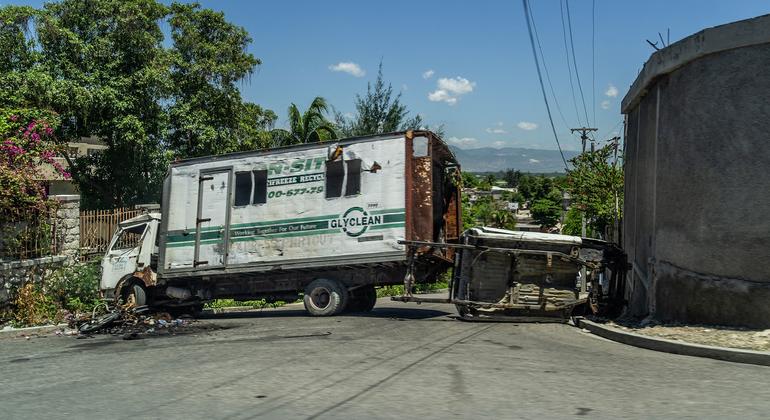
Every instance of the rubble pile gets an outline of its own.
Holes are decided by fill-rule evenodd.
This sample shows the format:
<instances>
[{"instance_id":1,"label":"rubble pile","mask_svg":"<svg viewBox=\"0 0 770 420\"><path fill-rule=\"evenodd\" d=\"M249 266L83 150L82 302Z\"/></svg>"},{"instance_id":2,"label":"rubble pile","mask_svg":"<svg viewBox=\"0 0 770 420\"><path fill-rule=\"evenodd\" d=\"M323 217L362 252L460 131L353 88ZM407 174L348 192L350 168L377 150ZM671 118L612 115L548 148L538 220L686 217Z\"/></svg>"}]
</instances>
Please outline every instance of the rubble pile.
<instances>
[{"instance_id":1,"label":"rubble pile","mask_svg":"<svg viewBox=\"0 0 770 420\"><path fill-rule=\"evenodd\" d=\"M128 308L118 307L108 313L97 316L90 316L76 320L74 325L79 333L79 337L86 338L98 334L122 335L124 339L137 339L147 335L174 335L178 330L196 322L193 318L187 315L177 318L172 317L168 312L150 313L148 306L140 306Z\"/></svg>"}]
</instances>

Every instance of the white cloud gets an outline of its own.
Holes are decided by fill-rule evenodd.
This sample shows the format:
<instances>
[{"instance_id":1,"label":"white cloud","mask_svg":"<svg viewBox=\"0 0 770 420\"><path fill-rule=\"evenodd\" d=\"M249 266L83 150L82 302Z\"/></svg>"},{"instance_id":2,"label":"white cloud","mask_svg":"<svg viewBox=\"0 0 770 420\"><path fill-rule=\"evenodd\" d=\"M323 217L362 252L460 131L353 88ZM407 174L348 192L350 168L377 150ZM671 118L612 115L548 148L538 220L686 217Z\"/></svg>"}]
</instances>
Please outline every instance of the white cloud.
<instances>
[{"instance_id":1,"label":"white cloud","mask_svg":"<svg viewBox=\"0 0 770 420\"><path fill-rule=\"evenodd\" d=\"M434 70L430 69L422 73L423 80L424 79L429 79L435 74Z\"/></svg>"},{"instance_id":2,"label":"white cloud","mask_svg":"<svg viewBox=\"0 0 770 420\"><path fill-rule=\"evenodd\" d=\"M605 91L605 95L609 97L617 97L619 93L618 89L613 85L611 84L609 84L607 90Z\"/></svg>"},{"instance_id":3,"label":"white cloud","mask_svg":"<svg viewBox=\"0 0 770 420\"><path fill-rule=\"evenodd\" d=\"M493 147L497 148L501 148L506 146L506 142L502 141L497 141L493 142Z\"/></svg>"},{"instance_id":4,"label":"white cloud","mask_svg":"<svg viewBox=\"0 0 770 420\"><path fill-rule=\"evenodd\" d=\"M449 105L453 105L457 103L457 98L450 95L447 91L443 90L438 90L429 93L428 98L431 101L435 102L439 102L443 101L448 103Z\"/></svg>"},{"instance_id":5,"label":"white cloud","mask_svg":"<svg viewBox=\"0 0 770 420\"><path fill-rule=\"evenodd\" d=\"M449 92L456 95L461 95L466 94L472 92L476 84L475 82L471 82L467 79L460 77L454 78L442 78L438 80L438 88Z\"/></svg>"},{"instance_id":6,"label":"white cloud","mask_svg":"<svg viewBox=\"0 0 770 420\"><path fill-rule=\"evenodd\" d=\"M363 77L366 73L359 65L353 62L341 62L336 64L328 66L330 70L336 72L344 72L354 76L355 77Z\"/></svg>"},{"instance_id":7,"label":"white cloud","mask_svg":"<svg viewBox=\"0 0 770 420\"><path fill-rule=\"evenodd\" d=\"M437 82L437 89L434 91L429 93L428 98L430 101L439 102L445 102L452 106L457 103L460 96L464 95L473 91L476 83L464 78L458 76L454 78L440 78Z\"/></svg>"},{"instance_id":8,"label":"white cloud","mask_svg":"<svg viewBox=\"0 0 770 420\"><path fill-rule=\"evenodd\" d=\"M479 142L476 138L466 137L461 138L455 137L450 137L447 141L451 144L457 146L461 148L468 148L475 145Z\"/></svg>"},{"instance_id":9,"label":"white cloud","mask_svg":"<svg viewBox=\"0 0 770 420\"><path fill-rule=\"evenodd\" d=\"M609 100L605 100L601 102L601 108L607 110L605 109L609 109L611 102Z\"/></svg>"},{"instance_id":10,"label":"white cloud","mask_svg":"<svg viewBox=\"0 0 770 420\"><path fill-rule=\"evenodd\" d=\"M522 121L517 124L517 127L523 130L529 131L534 130L538 128L538 124L532 122Z\"/></svg>"},{"instance_id":11,"label":"white cloud","mask_svg":"<svg viewBox=\"0 0 770 420\"><path fill-rule=\"evenodd\" d=\"M486 128L486 132L490 134L506 134L507 132L507 131L499 127L495 127L497 128Z\"/></svg>"},{"instance_id":12,"label":"white cloud","mask_svg":"<svg viewBox=\"0 0 770 420\"><path fill-rule=\"evenodd\" d=\"M528 160L530 164L536 164L541 162L542 161L535 159L531 158Z\"/></svg>"}]
</instances>

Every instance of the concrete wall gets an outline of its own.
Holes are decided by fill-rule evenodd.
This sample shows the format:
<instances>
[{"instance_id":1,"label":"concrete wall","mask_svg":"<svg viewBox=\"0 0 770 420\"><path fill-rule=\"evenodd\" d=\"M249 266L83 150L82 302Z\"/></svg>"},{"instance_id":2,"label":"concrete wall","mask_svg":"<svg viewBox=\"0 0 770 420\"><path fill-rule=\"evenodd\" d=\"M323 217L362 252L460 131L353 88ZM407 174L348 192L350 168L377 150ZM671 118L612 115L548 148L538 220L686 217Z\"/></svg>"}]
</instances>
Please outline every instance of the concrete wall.
<instances>
[{"instance_id":1,"label":"concrete wall","mask_svg":"<svg viewBox=\"0 0 770 420\"><path fill-rule=\"evenodd\" d=\"M644 70L623 102L627 121L624 244L633 268L629 274L629 310L633 315L688 322L770 327L770 171L770 52L770 18L766 16L710 29L671 46L677 54L664 50L654 55L645 67L663 69L657 75ZM752 46L738 35L746 32L752 27ZM709 54L696 54L686 49L693 44ZM765 37L757 37L756 28L764 29ZM720 34L732 41L727 43Z\"/></svg>"}]
</instances>

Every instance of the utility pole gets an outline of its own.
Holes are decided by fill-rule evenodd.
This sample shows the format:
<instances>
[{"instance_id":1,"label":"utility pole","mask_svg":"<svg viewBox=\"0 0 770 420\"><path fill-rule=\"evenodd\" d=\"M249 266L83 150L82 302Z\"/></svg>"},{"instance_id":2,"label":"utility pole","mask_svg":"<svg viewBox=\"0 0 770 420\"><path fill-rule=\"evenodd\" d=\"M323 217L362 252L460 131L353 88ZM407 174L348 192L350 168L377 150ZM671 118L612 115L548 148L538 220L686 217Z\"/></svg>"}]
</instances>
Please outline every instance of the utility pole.
<instances>
[{"instance_id":1,"label":"utility pole","mask_svg":"<svg viewBox=\"0 0 770 420\"><path fill-rule=\"evenodd\" d=\"M597 128L582 127L578 128L573 128L569 130L573 133L578 132L581 134L582 150L583 155L586 151L586 142L589 138L587 135L588 132L594 132L598 130ZM581 280L580 291L584 293L586 289L587 279L586 280L587 272L585 266L583 266L580 271ZM587 234L587 223L585 215L585 212L583 212L581 223L581 237L585 238ZM591 147L591 152L594 152L594 143L592 140Z\"/></svg>"},{"instance_id":2,"label":"utility pole","mask_svg":"<svg viewBox=\"0 0 770 420\"><path fill-rule=\"evenodd\" d=\"M580 132L581 136L580 136L582 144L582 153L586 153L586 142L589 138L587 135L588 132L594 132L598 130L597 128L580 127L582 128L573 128L569 130L573 133L576 132ZM586 237L587 232L585 214L582 218L581 236ZM594 145L592 141L592 153L594 150Z\"/></svg>"},{"instance_id":3,"label":"utility pole","mask_svg":"<svg viewBox=\"0 0 770 420\"><path fill-rule=\"evenodd\" d=\"M582 147L582 152L585 153L586 149L586 142L589 138L587 135L588 132L594 132L598 130L597 128L592 128L582 127L580 128L573 128L569 130L573 133L576 132L580 132L581 134L580 139L581 137ZM592 141L592 143L592 153L594 146Z\"/></svg>"},{"instance_id":4,"label":"utility pole","mask_svg":"<svg viewBox=\"0 0 770 420\"><path fill-rule=\"evenodd\" d=\"M616 190L614 194L615 201L613 229L613 238L614 242L620 245L617 237L619 233L619 198L618 193ZM615 136L608 141L612 142L614 151L614 167L617 168L618 164L618 149L620 140L620 136Z\"/></svg>"}]
</instances>

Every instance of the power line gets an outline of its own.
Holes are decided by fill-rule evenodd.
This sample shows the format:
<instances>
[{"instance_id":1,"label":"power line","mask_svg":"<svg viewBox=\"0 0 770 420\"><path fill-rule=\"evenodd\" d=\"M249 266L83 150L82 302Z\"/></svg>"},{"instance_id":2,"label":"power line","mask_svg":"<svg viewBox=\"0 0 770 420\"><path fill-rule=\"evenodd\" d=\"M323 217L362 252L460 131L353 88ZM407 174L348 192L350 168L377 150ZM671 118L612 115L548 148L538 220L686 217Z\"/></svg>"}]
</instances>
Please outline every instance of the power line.
<instances>
[{"instance_id":1,"label":"power line","mask_svg":"<svg viewBox=\"0 0 770 420\"><path fill-rule=\"evenodd\" d=\"M547 81L549 85L551 93L553 97L556 108L565 126L565 128L569 129L570 125L567 121L563 113L553 87L549 72L543 51L539 37L535 21L532 10L530 5L529 15L540 54Z\"/></svg>"},{"instance_id":2,"label":"power line","mask_svg":"<svg viewBox=\"0 0 770 420\"><path fill-rule=\"evenodd\" d=\"M596 19L597 15L596 8L596 4L595 0L592 0L592 89L593 121L593 125L596 126L596 83L595 84L596 76L596 66L597 62L596 43Z\"/></svg>"},{"instance_id":3,"label":"power line","mask_svg":"<svg viewBox=\"0 0 770 420\"><path fill-rule=\"evenodd\" d=\"M569 0L565 0L565 5L567 13L567 19L569 30L569 36L571 47L573 61L575 72L576 80L577 80L586 120L587 124L589 120L587 113L587 109L582 88L582 86L579 75L579 71L576 62L576 57L574 47L573 33L571 23L571 19L569 5Z\"/></svg>"},{"instance_id":4,"label":"power line","mask_svg":"<svg viewBox=\"0 0 770 420\"><path fill-rule=\"evenodd\" d=\"M537 55L530 16L528 0L522 0L523 3L530 41L535 62L541 90L546 107L549 120L555 140L565 167L565 171L569 171L566 159L563 153L556 131L548 101Z\"/></svg>"},{"instance_id":5,"label":"power line","mask_svg":"<svg viewBox=\"0 0 770 420\"><path fill-rule=\"evenodd\" d=\"M573 104L575 109L579 125L583 125L582 121L581 121L575 94L574 83L573 85L572 68L570 62L569 49L567 41L567 30L565 21L564 16L564 3L560 0L560 9L561 17L562 29L566 60L569 76L570 87L571 91ZM586 126L588 123L586 120Z\"/></svg>"}]
</instances>

